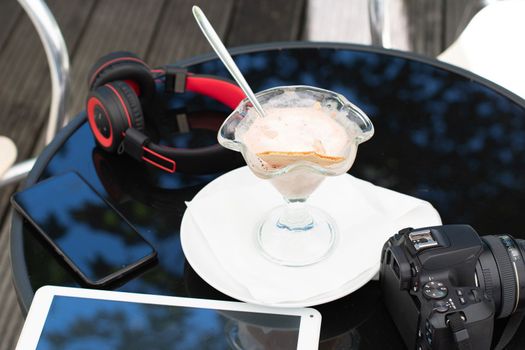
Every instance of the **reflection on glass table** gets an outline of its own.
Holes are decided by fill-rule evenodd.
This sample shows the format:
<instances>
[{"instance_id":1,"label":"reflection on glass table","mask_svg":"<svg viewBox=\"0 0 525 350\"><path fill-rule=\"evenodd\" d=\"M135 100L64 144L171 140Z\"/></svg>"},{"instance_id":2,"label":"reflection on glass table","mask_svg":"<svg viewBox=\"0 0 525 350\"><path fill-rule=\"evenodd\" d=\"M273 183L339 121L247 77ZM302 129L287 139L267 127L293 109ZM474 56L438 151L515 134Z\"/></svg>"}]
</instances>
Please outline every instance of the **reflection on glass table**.
<instances>
[{"instance_id":1,"label":"reflection on glass table","mask_svg":"<svg viewBox=\"0 0 525 350\"><path fill-rule=\"evenodd\" d=\"M482 235L505 231L519 239L524 238L522 215L515 204L525 202L525 104L519 98L477 77L468 75L444 64L404 54L349 45L298 44L234 50L234 59L256 92L280 85L302 84L316 86L340 93L360 107L370 118L376 130L374 137L360 147L359 156L351 170L352 175L382 186L428 201L438 210L444 223L469 223ZM139 229L158 252L159 261L157 266L118 288L122 291L222 299L230 298L208 286L187 265L181 249L179 229L186 204L202 187L221 174L194 176L183 174L167 175L146 167L138 166L129 159L98 153L84 117L81 113L50 146L28 178L28 185L65 171L74 170L82 174L95 189L114 205ZM404 346L382 302L377 282L372 281L356 292L337 301L316 307L322 313L321 348L331 349L341 342L358 345L360 349L392 348L401 350ZM31 234L31 228L15 215L11 235L11 242L15 281L23 305L27 308L36 289L45 284L76 285L75 281ZM189 112L212 111L223 120L230 112L210 99L189 95L173 101L173 109L184 108ZM209 56L179 63L188 66L192 72L229 77L221 62ZM525 332L520 331L510 349L520 348L524 341ZM160 136L169 142L171 129Z\"/></svg>"}]
</instances>

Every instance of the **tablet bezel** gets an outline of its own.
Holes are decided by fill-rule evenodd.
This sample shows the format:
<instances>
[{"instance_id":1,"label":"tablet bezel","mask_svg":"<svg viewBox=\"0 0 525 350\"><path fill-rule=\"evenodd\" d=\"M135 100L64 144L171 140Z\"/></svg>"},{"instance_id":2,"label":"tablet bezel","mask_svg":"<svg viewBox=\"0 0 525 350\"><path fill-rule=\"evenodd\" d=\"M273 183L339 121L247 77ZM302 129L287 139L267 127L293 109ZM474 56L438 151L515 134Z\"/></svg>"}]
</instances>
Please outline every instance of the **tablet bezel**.
<instances>
[{"instance_id":1,"label":"tablet bezel","mask_svg":"<svg viewBox=\"0 0 525 350\"><path fill-rule=\"evenodd\" d=\"M319 339L321 320L321 314L313 308L277 308L241 302L166 296L134 293L55 286L44 286L37 290L31 305L16 348L18 350L36 349L41 334L54 296L65 296L116 301L173 306L192 307L223 310L227 311L254 312L282 315L301 316L300 322L297 349L304 350L317 349L319 345Z\"/></svg>"}]
</instances>

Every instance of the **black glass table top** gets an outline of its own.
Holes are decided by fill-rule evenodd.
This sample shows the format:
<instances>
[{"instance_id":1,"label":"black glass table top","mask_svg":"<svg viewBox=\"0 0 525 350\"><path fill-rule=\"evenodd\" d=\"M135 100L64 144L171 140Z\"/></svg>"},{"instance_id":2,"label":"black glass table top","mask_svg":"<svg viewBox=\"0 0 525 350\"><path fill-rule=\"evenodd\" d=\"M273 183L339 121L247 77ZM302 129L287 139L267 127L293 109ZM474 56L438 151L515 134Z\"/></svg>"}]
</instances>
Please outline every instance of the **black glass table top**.
<instances>
[{"instance_id":1,"label":"black glass table top","mask_svg":"<svg viewBox=\"0 0 525 350\"><path fill-rule=\"evenodd\" d=\"M351 174L381 186L429 201L440 213L443 223L468 223L481 234L508 233L517 238L525 238L520 207L525 200L525 101L480 78L450 66L406 54L350 45L332 45L298 43L237 49L235 60L255 91L281 85L312 85L341 93L358 106L371 118L376 132L372 139L361 146ZM97 149L82 112L62 131L40 157L25 186L55 175L72 170L78 172L137 228L158 252L158 264L116 288L123 291L169 295L230 299L205 283L185 260L180 243L179 228L186 204L203 186L220 174L201 175L167 174L132 161L126 156L110 155ZM321 349L403 349L404 345L382 302L378 283L372 281L356 292L339 300L317 307L323 316ZM28 310L34 290L45 284L79 286L70 273L35 235L32 228L15 213L11 235L11 245L15 284L23 307ZM220 123L229 112L212 100L187 94L173 101L173 113L178 113L183 105L188 115L206 113ZM193 72L230 77L222 63L209 55L179 63ZM161 138L167 143L175 142L179 146L212 143L216 133L210 130L196 131L190 138L174 140L173 133L166 129ZM524 326L510 348L525 346ZM85 213L93 217L93 225L112 225L101 220L99 213Z\"/></svg>"}]
</instances>

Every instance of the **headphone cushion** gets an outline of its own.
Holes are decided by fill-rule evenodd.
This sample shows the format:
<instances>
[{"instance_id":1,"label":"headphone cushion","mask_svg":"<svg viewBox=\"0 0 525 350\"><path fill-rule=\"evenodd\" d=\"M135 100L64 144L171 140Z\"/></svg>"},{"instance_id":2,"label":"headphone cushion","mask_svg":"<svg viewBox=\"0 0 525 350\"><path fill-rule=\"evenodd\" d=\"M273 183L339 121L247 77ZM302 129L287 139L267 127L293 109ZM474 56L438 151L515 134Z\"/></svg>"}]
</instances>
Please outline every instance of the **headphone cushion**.
<instances>
[{"instance_id":1,"label":"headphone cushion","mask_svg":"<svg viewBox=\"0 0 525 350\"><path fill-rule=\"evenodd\" d=\"M112 153L117 151L120 144L123 138L122 136L129 127L128 121L125 115L123 116L122 108L115 102L116 96L115 92L109 86L105 85L90 92L87 98L87 106L86 111L90 127L97 143L101 147L105 150Z\"/></svg>"},{"instance_id":2,"label":"headphone cushion","mask_svg":"<svg viewBox=\"0 0 525 350\"><path fill-rule=\"evenodd\" d=\"M144 132L145 124L142 110L139 98L138 97L133 90L129 85L122 81L117 81L107 84L113 86L123 100L118 100L124 113L128 111L130 119L131 119L132 127L139 131ZM123 101L124 105L121 105Z\"/></svg>"},{"instance_id":3,"label":"headphone cushion","mask_svg":"<svg viewBox=\"0 0 525 350\"><path fill-rule=\"evenodd\" d=\"M130 52L123 51L119 51L108 54L102 57L94 64L89 73L88 78L89 89L93 90L99 87L114 81L125 80L130 80L138 84L141 95L145 101L150 101L155 91L155 84L154 79L147 64L136 55Z\"/></svg>"},{"instance_id":4,"label":"headphone cushion","mask_svg":"<svg viewBox=\"0 0 525 350\"><path fill-rule=\"evenodd\" d=\"M120 80L97 88L89 93L87 101L87 115L90 127L94 135L98 145L107 151L112 152L117 152L119 146L123 140L123 136L129 128L133 128L141 132L144 128L144 123L140 101L130 86Z\"/></svg>"}]
</instances>

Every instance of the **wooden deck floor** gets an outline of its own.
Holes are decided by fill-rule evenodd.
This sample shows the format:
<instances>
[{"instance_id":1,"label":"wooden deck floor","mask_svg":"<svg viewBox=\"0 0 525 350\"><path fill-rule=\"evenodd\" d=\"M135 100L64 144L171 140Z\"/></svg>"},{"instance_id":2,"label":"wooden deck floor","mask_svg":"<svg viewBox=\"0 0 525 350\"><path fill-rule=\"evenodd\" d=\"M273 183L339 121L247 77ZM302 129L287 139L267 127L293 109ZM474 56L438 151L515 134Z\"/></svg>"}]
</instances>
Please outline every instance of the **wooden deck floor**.
<instances>
[{"instance_id":1,"label":"wooden deck floor","mask_svg":"<svg viewBox=\"0 0 525 350\"><path fill-rule=\"evenodd\" d=\"M313 39L329 41L351 41L368 44L367 0L286 0L67 0L47 0L48 4L64 34L72 62L72 91L69 112L72 116L81 110L87 92L86 75L92 63L100 56L110 51L121 50L134 51L153 66L171 62L211 51L190 15L193 3L200 5L228 47L264 42ZM44 52L34 28L15 0L0 0L0 73L2 84L0 91L0 135L8 135L17 145L20 160L39 153L43 147L42 134L48 113L50 81ZM406 0L413 44L411 49L424 54L435 55L451 42L458 32L458 23L463 25L478 8L472 1L459 2L455 0ZM23 321L12 285L8 252L9 196L15 188L0 189L0 303L0 350L14 349Z\"/></svg>"}]
</instances>

